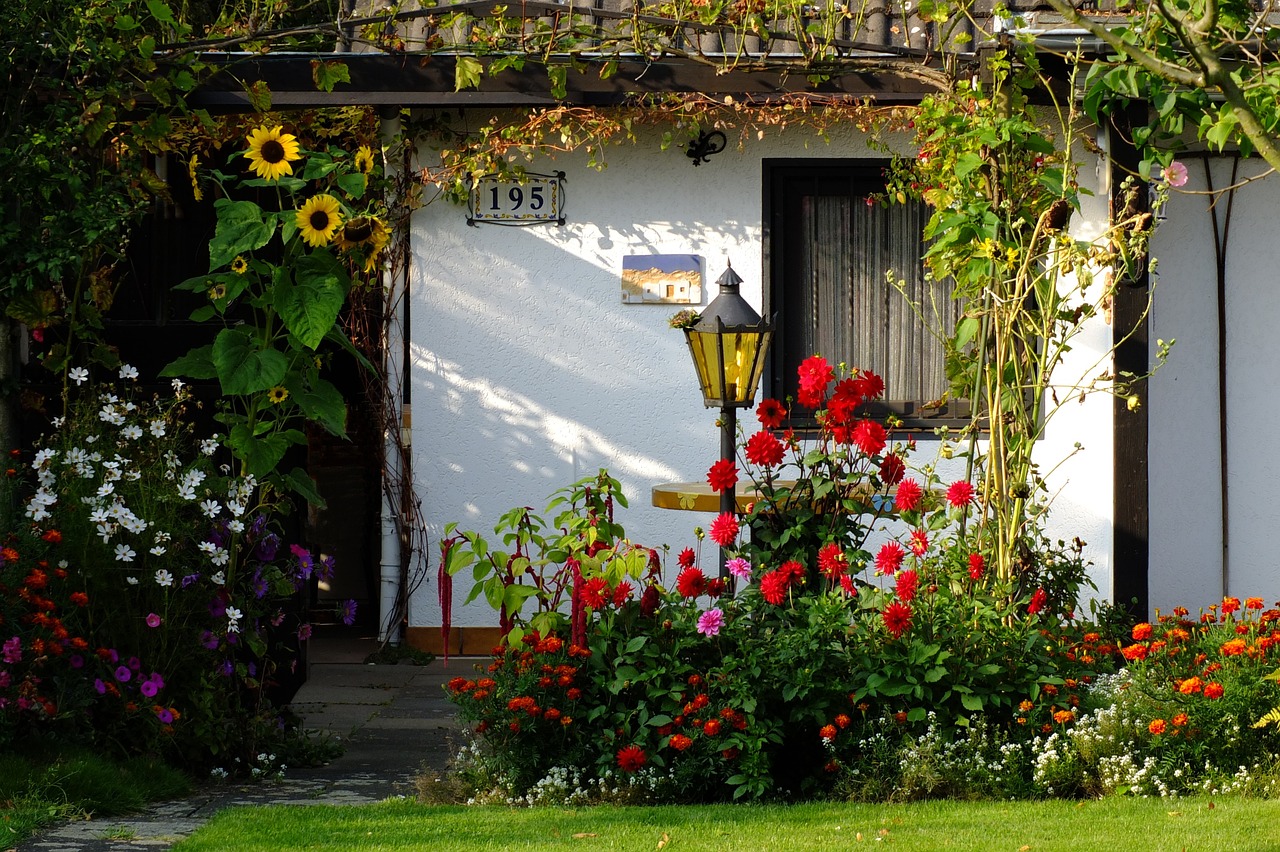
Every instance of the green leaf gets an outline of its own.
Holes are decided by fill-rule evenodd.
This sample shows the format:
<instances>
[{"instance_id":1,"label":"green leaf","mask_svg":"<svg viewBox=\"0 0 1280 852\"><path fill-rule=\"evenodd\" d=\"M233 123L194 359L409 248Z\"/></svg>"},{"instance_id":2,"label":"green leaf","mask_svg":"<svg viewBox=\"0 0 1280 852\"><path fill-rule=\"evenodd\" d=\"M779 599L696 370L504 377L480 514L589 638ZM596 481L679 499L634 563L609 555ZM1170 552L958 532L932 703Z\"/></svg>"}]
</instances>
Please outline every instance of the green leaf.
<instances>
[{"instance_id":1,"label":"green leaf","mask_svg":"<svg viewBox=\"0 0 1280 852\"><path fill-rule=\"evenodd\" d=\"M233 428L228 435L227 443L236 457L242 459L249 473L259 478L263 478L272 472L280 462L289 446L289 442L284 436L277 434L256 437L246 425L240 424Z\"/></svg>"},{"instance_id":2,"label":"green leaf","mask_svg":"<svg viewBox=\"0 0 1280 852\"><path fill-rule=\"evenodd\" d=\"M976 317L966 316L961 319L956 325L954 335L954 344L957 349L961 349L971 341L979 329L980 323Z\"/></svg>"},{"instance_id":3,"label":"green leaf","mask_svg":"<svg viewBox=\"0 0 1280 852\"><path fill-rule=\"evenodd\" d=\"M928 714L924 707L915 707L907 712L907 720L910 722L919 722L924 720Z\"/></svg>"},{"instance_id":4,"label":"green leaf","mask_svg":"<svg viewBox=\"0 0 1280 852\"><path fill-rule=\"evenodd\" d=\"M548 66L547 71L551 84L551 93L554 98L561 99L566 98L567 88L567 79L568 67L561 65Z\"/></svg>"},{"instance_id":5,"label":"green leaf","mask_svg":"<svg viewBox=\"0 0 1280 852\"><path fill-rule=\"evenodd\" d=\"M260 248L269 242L274 233L274 221L264 217L262 209L250 201L233 201L223 198L215 202L218 220L214 236L209 245L211 271L227 265L238 255Z\"/></svg>"},{"instance_id":6,"label":"green leaf","mask_svg":"<svg viewBox=\"0 0 1280 852\"><path fill-rule=\"evenodd\" d=\"M210 319L216 314L216 308L212 305L204 305L192 311L190 316L190 320L196 322L204 322Z\"/></svg>"},{"instance_id":7,"label":"green leaf","mask_svg":"<svg viewBox=\"0 0 1280 852\"><path fill-rule=\"evenodd\" d=\"M313 480L302 468L296 467L284 476L284 480L290 489L306 500L309 504L323 510L327 505L317 489Z\"/></svg>"},{"instance_id":8,"label":"green leaf","mask_svg":"<svg viewBox=\"0 0 1280 852\"><path fill-rule=\"evenodd\" d=\"M455 91L471 88L478 88L483 71L483 66L477 58L469 56L459 56L456 61L455 72Z\"/></svg>"},{"instance_id":9,"label":"green leaf","mask_svg":"<svg viewBox=\"0 0 1280 852\"><path fill-rule=\"evenodd\" d=\"M343 174L337 177L335 182L340 189L348 196L354 200L362 198L367 187L367 178L364 174L357 172L352 172Z\"/></svg>"},{"instance_id":10,"label":"green leaf","mask_svg":"<svg viewBox=\"0 0 1280 852\"><path fill-rule=\"evenodd\" d=\"M984 702L980 696L971 694L961 694L961 702L965 709L975 713L983 711Z\"/></svg>"},{"instance_id":11,"label":"green leaf","mask_svg":"<svg viewBox=\"0 0 1280 852\"><path fill-rule=\"evenodd\" d=\"M658 714L651 717L646 724L652 727L660 727L664 725L671 724L673 721L670 716L662 714Z\"/></svg>"},{"instance_id":12,"label":"green leaf","mask_svg":"<svg viewBox=\"0 0 1280 852\"><path fill-rule=\"evenodd\" d=\"M332 254L323 250L304 255L294 265L292 282L286 269L279 270L274 288L274 307L290 332L307 348L314 350L334 326L350 287L350 279L345 270Z\"/></svg>"},{"instance_id":13,"label":"green leaf","mask_svg":"<svg viewBox=\"0 0 1280 852\"><path fill-rule=\"evenodd\" d=\"M306 417L322 426L331 434L341 437L346 437L345 427L347 412L345 402L341 394L333 384L317 376L313 376L310 381L310 387L302 387L300 382L286 381L285 386Z\"/></svg>"},{"instance_id":14,"label":"green leaf","mask_svg":"<svg viewBox=\"0 0 1280 852\"><path fill-rule=\"evenodd\" d=\"M166 365L158 374L162 377L186 377L196 379L211 379L217 377L217 370L214 365L212 353L213 347L212 344L194 349Z\"/></svg>"},{"instance_id":15,"label":"green leaf","mask_svg":"<svg viewBox=\"0 0 1280 852\"><path fill-rule=\"evenodd\" d=\"M645 636L638 636L632 638L626 645L624 653L631 654L643 648L648 641L649 637Z\"/></svg>"},{"instance_id":16,"label":"green leaf","mask_svg":"<svg viewBox=\"0 0 1280 852\"><path fill-rule=\"evenodd\" d=\"M973 171L982 166L983 162L982 158L978 155L974 153L966 153L957 157L955 167L955 175L957 179L961 179Z\"/></svg>"},{"instance_id":17,"label":"green leaf","mask_svg":"<svg viewBox=\"0 0 1280 852\"><path fill-rule=\"evenodd\" d=\"M346 63L335 61L324 61L312 60L311 65L312 77L317 89L326 92L332 92L337 83L351 83L349 68Z\"/></svg>"},{"instance_id":18,"label":"green leaf","mask_svg":"<svg viewBox=\"0 0 1280 852\"><path fill-rule=\"evenodd\" d=\"M223 394L233 394L244 395L266 390L282 384L288 369L288 362L284 355L277 350L260 348L254 337L248 332L239 328L221 330L212 346L211 356Z\"/></svg>"}]
</instances>

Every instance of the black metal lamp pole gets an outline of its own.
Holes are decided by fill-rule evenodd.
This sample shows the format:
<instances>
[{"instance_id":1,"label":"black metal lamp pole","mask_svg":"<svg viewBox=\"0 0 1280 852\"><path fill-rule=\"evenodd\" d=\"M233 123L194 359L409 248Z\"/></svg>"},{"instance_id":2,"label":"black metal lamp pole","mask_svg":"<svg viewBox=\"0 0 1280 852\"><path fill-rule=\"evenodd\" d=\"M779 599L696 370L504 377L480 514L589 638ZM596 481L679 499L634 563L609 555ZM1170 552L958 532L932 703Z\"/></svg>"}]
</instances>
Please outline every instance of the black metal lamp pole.
<instances>
[{"instance_id":1,"label":"black metal lamp pole","mask_svg":"<svg viewBox=\"0 0 1280 852\"><path fill-rule=\"evenodd\" d=\"M717 282L719 293L693 326L685 328L686 337L699 379L705 406L721 408L721 459L734 462L736 445L736 409L753 405L756 389L764 367L764 357L773 332L772 324L764 321L738 293L742 280L729 266ZM737 513L736 489L732 485L720 491L720 513ZM719 577L728 578L725 549L721 547Z\"/></svg>"}]
</instances>

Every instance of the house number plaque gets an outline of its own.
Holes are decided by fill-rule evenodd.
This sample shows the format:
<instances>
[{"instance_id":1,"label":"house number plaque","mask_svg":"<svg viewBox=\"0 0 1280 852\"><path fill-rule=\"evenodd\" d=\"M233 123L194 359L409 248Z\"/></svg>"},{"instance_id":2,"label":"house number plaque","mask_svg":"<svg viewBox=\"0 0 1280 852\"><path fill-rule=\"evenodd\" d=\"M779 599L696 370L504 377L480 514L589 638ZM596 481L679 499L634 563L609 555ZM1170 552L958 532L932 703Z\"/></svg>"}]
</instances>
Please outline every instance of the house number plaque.
<instances>
[{"instance_id":1,"label":"house number plaque","mask_svg":"<svg viewBox=\"0 0 1280 852\"><path fill-rule=\"evenodd\" d=\"M550 174L527 174L522 182L502 179L495 175L485 175L474 181L468 204L468 225L491 224L513 226L524 226L544 224L564 225L564 193L565 172Z\"/></svg>"}]
</instances>

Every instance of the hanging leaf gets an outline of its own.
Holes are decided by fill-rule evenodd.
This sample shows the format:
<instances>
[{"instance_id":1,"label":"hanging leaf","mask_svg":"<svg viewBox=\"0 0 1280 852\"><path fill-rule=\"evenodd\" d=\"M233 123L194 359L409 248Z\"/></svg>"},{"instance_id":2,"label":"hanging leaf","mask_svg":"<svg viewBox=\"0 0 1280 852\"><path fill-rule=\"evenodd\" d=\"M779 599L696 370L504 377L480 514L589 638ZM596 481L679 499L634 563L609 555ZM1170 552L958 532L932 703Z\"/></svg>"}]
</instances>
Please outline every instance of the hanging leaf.
<instances>
[{"instance_id":1,"label":"hanging leaf","mask_svg":"<svg viewBox=\"0 0 1280 852\"><path fill-rule=\"evenodd\" d=\"M466 56L458 56L455 71L455 91L471 88L478 88L483 71L483 67L480 61L474 57Z\"/></svg>"},{"instance_id":2,"label":"hanging leaf","mask_svg":"<svg viewBox=\"0 0 1280 852\"><path fill-rule=\"evenodd\" d=\"M319 424L332 434L341 437L347 437L345 428L347 411L343 396L333 384L317 376L311 376L308 387L299 379L286 381L285 386L293 399L307 418Z\"/></svg>"},{"instance_id":3,"label":"hanging leaf","mask_svg":"<svg viewBox=\"0 0 1280 852\"><path fill-rule=\"evenodd\" d=\"M229 328L221 331L212 346L211 356L223 394L234 394L243 395L267 390L283 383L288 368L288 361L282 353L274 349L261 347L250 333L239 328Z\"/></svg>"},{"instance_id":4,"label":"hanging leaf","mask_svg":"<svg viewBox=\"0 0 1280 852\"><path fill-rule=\"evenodd\" d=\"M327 504L320 494L310 476L301 468L296 467L283 477L290 489L306 500L313 506L322 510L327 508Z\"/></svg>"},{"instance_id":5,"label":"hanging leaf","mask_svg":"<svg viewBox=\"0 0 1280 852\"><path fill-rule=\"evenodd\" d=\"M194 349L166 365L158 374L162 377L184 377L196 379L211 379L217 377L217 370L214 365L212 353L213 347L212 344Z\"/></svg>"},{"instance_id":6,"label":"hanging leaf","mask_svg":"<svg viewBox=\"0 0 1280 852\"><path fill-rule=\"evenodd\" d=\"M302 256L293 266L293 281L286 270L280 270L274 285L274 307L290 332L307 348L315 350L335 323L350 288L350 279L344 267L327 251L318 251Z\"/></svg>"},{"instance_id":7,"label":"hanging leaf","mask_svg":"<svg viewBox=\"0 0 1280 852\"><path fill-rule=\"evenodd\" d=\"M214 236L209 245L211 271L227 265L238 255L247 253L266 245L274 233L274 222L264 218L258 205L248 201L233 202L226 199L219 199L215 204L218 220Z\"/></svg>"},{"instance_id":8,"label":"hanging leaf","mask_svg":"<svg viewBox=\"0 0 1280 852\"><path fill-rule=\"evenodd\" d=\"M244 462L248 473L260 478L272 472L282 459L290 443L283 435L277 433L263 436L253 435L251 430L246 424L239 424L231 429L226 442L235 456Z\"/></svg>"},{"instance_id":9,"label":"hanging leaf","mask_svg":"<svg viewBox=\"0 0 1280 852\"><path fill-rule=\"evenodd\" d=\"M346 63L333 61L319 61L313 60L311 63L312 77L317 89L327 92L332 92L337 83L350 83L351 79L349 69Z\"/></svg>"}]
</instances>

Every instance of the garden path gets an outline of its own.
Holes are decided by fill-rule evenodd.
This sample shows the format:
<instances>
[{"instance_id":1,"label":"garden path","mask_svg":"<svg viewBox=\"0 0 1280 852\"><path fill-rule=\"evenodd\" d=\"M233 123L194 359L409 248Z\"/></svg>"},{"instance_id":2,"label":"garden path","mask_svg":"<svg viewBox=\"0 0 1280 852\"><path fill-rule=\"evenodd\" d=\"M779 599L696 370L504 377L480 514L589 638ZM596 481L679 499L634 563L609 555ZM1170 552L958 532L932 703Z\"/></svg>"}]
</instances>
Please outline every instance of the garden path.
<instances>
[{"instance_id":1,"label":"garden path","mask_svg":"<svg viewBox=\"0 0 1280 852\"><path fill-rule=\"evenodd\" d=\"M118 852L134 848L167 849L224 808L240 805L289 804L362 804L414 793L413 779L424 771L443 769L456 750L458 722L441 686L451 677L472 671L473 660L453 659L446 665L438 660L428 666L363 664L365 657L377 648L375 640L318 631L311 641L308 679L290 705L309 729L325 731L344 740L345 754L322 767L286 770L284 780L203 786L185 799L159 803L136 815L60 823L19 845L16 852Z\"/></svg>"}]
</instances>

